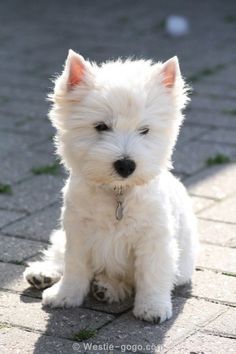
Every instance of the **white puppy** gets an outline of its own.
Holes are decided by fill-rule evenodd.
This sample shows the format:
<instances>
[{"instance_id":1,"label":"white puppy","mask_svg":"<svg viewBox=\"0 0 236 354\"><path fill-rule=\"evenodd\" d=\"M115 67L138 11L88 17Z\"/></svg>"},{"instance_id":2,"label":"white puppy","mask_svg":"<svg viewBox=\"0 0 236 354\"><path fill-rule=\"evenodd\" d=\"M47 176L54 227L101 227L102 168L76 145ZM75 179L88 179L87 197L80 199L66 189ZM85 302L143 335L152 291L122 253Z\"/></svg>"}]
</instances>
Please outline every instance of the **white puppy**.
<instances>
[{"instance_id":1,"label":"white puppy","mask_svg":"<svg viewBox=\"0 0 236 354\"><path fill-rule=\"evenodd\" d=\"M188 100L184 83L179 70L178 59L174 57L163 64L141 60L111 61L98 66L87 61L81 56L70 50L63 73L56 81L54 93L50 97L53 103L50 118L57 131L56 143L58 152L70 175L63 192L64 198L62 213L62 230L55 231L51 239L52 244L46 252L43 262L32 263L25 271L25 276L29 283L38 288L48 288L43 293L43 304L55 307L81 305L91 286L94 296L99 300L112 302L122 300L135 290L134 316L147 321L160 322L170 318L172 314L171 293L173 287L190 281L194 268L194 261L197 248L196 225L189 198L183 185L168 171L171 166L170 159L183 118L181 111Z\"/></svg>"}]
</instances>

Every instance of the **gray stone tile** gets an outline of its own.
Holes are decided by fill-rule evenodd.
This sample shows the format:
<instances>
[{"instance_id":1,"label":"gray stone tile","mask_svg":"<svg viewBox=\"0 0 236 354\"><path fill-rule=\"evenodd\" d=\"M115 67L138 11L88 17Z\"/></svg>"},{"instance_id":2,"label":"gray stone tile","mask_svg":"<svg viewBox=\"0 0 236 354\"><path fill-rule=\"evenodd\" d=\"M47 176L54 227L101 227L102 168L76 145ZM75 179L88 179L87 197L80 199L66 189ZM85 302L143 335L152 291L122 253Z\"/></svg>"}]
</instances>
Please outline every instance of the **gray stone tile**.
<instances>
[{"instance_id":1,"label":"gray stone tile","mask_svg":"<svg viewBox=\"0 0 236 354\"><path fill-rule=\"evenodd\" d=\"M0 311L1 321L4 323L16 326L21 326L35 331L39 331L45 334L68 338L72 338L76 334L82 329L86 328L93 329L97 329L115 319L112 315L86 309L79 308L61 309L42 308L40 299L32 298L28 296L20 296L16 294L2 292L0 295L1 303ZM4 311L7 307L8 311Z\"/></svg>"},{"instance_id":2,"label":"gray stone tile","mask_svg":"<svg viewBox=\"0 0 236 354\"><path fill-rule=\"evenodd\" d=\"M0 173L0 180L4 183L10 184L21 181L23 179L33 176L32 168L37 167L43 166L55 163L55 157L49 152L40 153L35 151L31 148L23 153L15 153L11 155L8 159L4 159L1 165L2 167Z\"/></svg>"},{"instance_id":3,"label":"gray stone tile","mask_svg":"<svg viewBox=\"0 0 236 354\"><path fill-rule=\"evenodd\" d=\"M202 300L192 299L174 298L174 314L172 319L160 325L155 325L135 319L131 312L128 313L121 316L110 324L100 330L97 336L93 341L94 344L110 343L115 345L117 350L118 349L122 350L123 346L132 345L139 346L139 352L155 353L155 350L148 350L148 346L156 347L157 350L162 350L183 340L184 337L190 334L193 330L202 326L205 322L215 318L216 316L224 311L224 306L223 306Z\"/></svg>"},{"instance_id":4,"label":"gray stone tile","mask_svg":"<svg viewBox=\"0 0 236 354\"><path fill-rule=\"evenodd\" d=\"M232 223L236 223L236 197L234 196L224 200L223 200L218 203L214 206L210 208L199 213L199 216L205 218L215 220Z\"/></svg>"},{"instance_id":5,"label":"gray stone tile","mask_svg":"<svg viewBox=\"0 0 236 354\"><path fill-rule=\"evenodd\" d=\"M40 333L31 332L28 330L24 330L21 328L5 327L1 327L1 335L0 350L1 354L16 354L20 353L29 354L35 353L34 354L73 354L80 352L79 349L80 344L73 341L52 336L44 335Z\"/></svg>"},{"instance_id":6,"label":"gray stone tile","mask_svg":"<svg viewBox=\"0 0 236 354\"><path fill-rule=\"evenodd\" d=\"M203 83L201 82L194 84L194 93L195 93L200 96L208 96L217 98L220 97L225 97L229 98L234 99L236 98L236 87L234 87L224 82L223 85L215 85L214 83L206 82Z\"/></svg>"},{"instance_id":7,"label":"gray stone tile","mask_svg":"<svg viewBox=\"0 0 236 354\"><path fill-rule=\"evenodd\" d=\"M205 330L213 332L214 334L218 334L226 336L233 336L236 338L236 320L232 320L236 318L236 308L227 308L229 309L213 321L208 324L205 328Z\"/></svg>"},{"instance_id":8,"label":"gray stone tile","mask_svg":"<svg viewBox=\"0 0 236 354\"><path fill-rule=\"evenodd\" d=\"M211 142L223 143L232 144L236 144L236 129L228 129L218 128L214 130L211 130L213 131L207 133L203 133L200 138L200 140Z\"/></svg>"},{"instance_id":9,"label":"gray stone tile","mask_svg":"<svg viewBox=\"0 0 236 354\"><path fill-rule=\"evenodd\" d=\"M198 298L201 298L215 302L221 302L235 306L236 304L236 277L222 274L211 271L203 270L195 271L192 279L192 283L179 287L174 290L174 294L178 296L182 296L187 297L194 296Z\"/></svg>"},{"instance_id":10,"label":"gray stone tile","mask_svg":"<svg viewBox=\"0 0 236 354\"><path fill-rule=\"evenodd\" d=\"M43 249L44 245L41 243L24 239L17 238L9 236L0 235L0 261L7 262L21 262L25 259L31 256Z\"/></svg>"},{"instance_id":11,"label":"gray stone tile","mask_svg":"<svg viewBox=\"0 0 236 354\"><path fill-rule=\"evenodd\" d=\"M180 344L175 347L170 349L171 350L166 353L170 354L189 353L198 353L217 354L215 353L222 354L227 354L235 352L235 340L230 338L226 338L218 336L201 333L196 333Z\"/></svg>"},{"instance_id":12,"label":"gray stone tile","mask_svg":"<svg viewBox=\"0 0 236 354\"><path fill-rule=\"evenodd\" d=\"M206 134L209 130L209 128L207 128L199 126L192 126L186 125L184 124L181 129L180 132L180 134L178 138L177 145L178 146L191 140Z\"/></svg>"},{"instance_id":13,"label":"gray stone tile","mask_svg":"<svg viewBox=\"0 0 236 354\"><path fill-rule=\"evenodd\" d=\"M24 213L11 211L5 210L0 210L0 228L1 228L6 225L10 223L16 221L14 220L20 219L27 214Z\"/></svg>"},{"instance_id":14,"label":"gray stone tile","mask_svg":"<svg viewBox=\"0 0 236 354\"><path fill-rule=\"evenodd\" d=\"M234 100L222 97L214 98L216 97L214 97L194 96L191 101L191 108L199 110L204 111L204 110L212 112L221 112L228 109L235 109L235 104Z\"/></svg>"},{"instance_id":15,"label":"gray stone tile","mask_svg":"<svg viewBox=\"0 0 236 354\"><path fill-rule=\"evenodd\" d=\"M202 219L198 219L198 226L199 236L201 241L222 246L225 246L232 247L236 248L236 224L229 224L216 221L206 220Z\"/></svg>"},{"instance_id":16,"label":"gray stone tile","mask_svg":"<svg viewBox=\"0 0 236 354\"><path fill-rule=\"evenodd\" d=\"M236 249L234 248L223 247L214 245L205 244L201 244L200 253L197 262L197 266L202 267L209 269L213 269L222 271L232 273L236 275Z\"/></svg>"},{"instance_id":17,"label":"gray stone tile","mask_svg":"<svg viewBox=\"0 0 236 354\"><path fill-rule=\"evenodd\" d=\"M8 132L1 132L0 130L0 155L1 159L8 158L9 154L13 153L17 151L20 153L24 153L25 151L29 150L31 145L41 139L36 136L31 136L19 134Z\"/></svg>"},{"instance_id":18,"label":"gray stone tile","mask_svg":"<svg viewBox=\"0 0 236 354\"><path fill-rule=\"evenodd\" d=\"M197 110L192 110L187 112L187 114L186 123L191 124L204 126L211 127L220 127L231 128L235 129L236 127L236 121L235 117L226 113L221 112L201 111Z\"/></svg>"},{"instance_id":19,"label":"gray stone tile","mask_svg":"<svg viewBox=\"0 0 236 354\"><path fill-rule=\"evenodd\" d=\"M10 195L0 195L0 204L2 208L24 211L31 212L41 209L56 201L60 198L60 191L63 185L62 178L56 176L44 175L36 176L32 178L18 184L13 187L13 194L9 196Z\"/></svg>"},{"instance_id":20,"label":"gray stone tile","mask_svg":"<svg viewBox=\"0 0 236 354\"><path fill-rule=\"evenodd\" d=\"M60 217L60 207L59 203L56 203L51 206L44 209L24 218L18 222L13 223L7 227L3 229L3 233L4 232L8 234L26 237L26 238L39 240L48 241L51 233L54 229L60 225L59 219Z\"/></svg>"},{"instance_id":21,"label":"gray stone tile","mask_svg":"<svg viewBox=\"0 0 236 354\"><path fill-rule=\"evenodd\" d=\"M211 199L205 198L203 197L191 196L192 203L193 205L193 209L196 214L201 211L215 203L215 201Z\"/></svg>"},{"instance_id":22,"label":"gray stone tile","mask_svg":"<svg viewBox=\"0 0 236 354\"><path fill-rule=\"evenodd\" d=\"M23 278L23 273L25 269L25 266L8 263L0 262L0 288L10 290L17 291L21 292L27 288L28 284Z\"/></svg>"},{"instance_id":23,"label":"gray stone tile","mask_svg":"<svg viewBox=\"0 0 236 354\"><path fill-rule=\"evenodd\" d=\"M188 174L193 174L207 166L206 162L208 158L213 157L218 154L222 154L227 156L234 161L236 158L236 147L220 144L214 143L210 143L199 141L194 141L180 146L174 153L173 157L173 161L174 169L180 172Z\"/></svg>"},{"instance_id":24,"label":"gray stone tile","mask_svg":"<svg viewBox=\"0 0 236 354\"><path fill-rule=\"evenodd\" d=\"M23 273L25 269L25 265L19 265L7 263L0 262L0 288L20 293L29 296L41 299L42 292L38 290L33 288L25 281L23 277ZM132 308L133 304L133 298L125 300L125 301L118 303L109 304L100 302L93 298L92 294L88 294L81 308L99 311L112 314L119 314L124 312ZM27 259L27 262L35 261L35 257L31 257L33 258Z\"/></svg>"},{"instance_id":25,"label":"gray stone tile","mask_svg":"<svg viewBox=\"0 0 236 354\"><path fill-rule=\"evenodd\" d=\"M86 298L82 306L82 307L87 308L93 310L100 311L113 314L117 314L125 312L133 307L134 300L132 297L121 302L116 302L111 304L105 303L100 302L95 299L94 298L90 293Z\"/></svg>"},{"instance_id":26,"label":"gray stone tile","mask_svg":"<svg viewBox=\"0 0 236 354\"><path fill-rule=\"evenodd\" d=\"M236 171L236 163L230 163L228 164L220 165L211 167L206 169L199 173L189 178L185 179L185 183L190 193L197 196L201 196L216 199L222 199L229 195L233 194L236 190L235 178L234 178Z\"/></svg>"}]
</instances>

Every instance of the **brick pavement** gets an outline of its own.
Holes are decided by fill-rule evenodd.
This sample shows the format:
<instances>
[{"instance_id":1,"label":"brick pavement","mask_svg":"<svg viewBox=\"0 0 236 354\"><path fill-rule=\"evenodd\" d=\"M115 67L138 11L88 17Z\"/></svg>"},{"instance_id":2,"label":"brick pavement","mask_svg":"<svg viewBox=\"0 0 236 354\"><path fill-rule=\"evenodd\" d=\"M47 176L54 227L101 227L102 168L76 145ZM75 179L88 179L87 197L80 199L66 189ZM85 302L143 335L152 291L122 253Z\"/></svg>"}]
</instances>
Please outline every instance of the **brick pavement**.
<instances>
[{"instance_id":1,"label":"brick pavement","mask_svg":"<svg viewBox=\"0 0 236 354\"><path fill-rule=\"evenodd\" d=\"M0 353L34 353L38 354L87 352L92 353L109 352L96 349L99 344L109 343L117 347L109 351L120 354L126 344L126 352L152 353L156 345L156 352L167 353L204 353L223 354L236 352L236 248L236 85L235 81L236 65L236 4L234 0L197 2L180 0L175 2L130 0L96 1L47 1L13 0L0 3L0 184ZM183 179L191 194L196 212L199 218L199 229L202 248L191 288L187 286L176 289L173 295L174 315L171 320L159 326L138 321L131 315L132 301L113 305L103 305L88 297L82 308L59 310L42 309L40 301L41 293L30 288L21 277L28 260L37 259L39 252L47 243L50 232L56 226L59 213L60 199L59 191L63 182L63 171L56 168L53 174L36 175L35 170L55 163L51 138L54 132L46 118L48 107L45 97L52 85L48 79L60 71L67 52L70 47L93 60L99 61L114 57L132 55L164 60L176 54L180 57L182 70L194 87L191 104L186 113L187 118L181 133L173 159L176 173ZM181 38L169 38L162 26L167 15L176 13L188 16L192 30L188 36ZM219 153L230 162L219 165ZM84 347L92 342L95 347Z\"/></svg>"}]
</instances>

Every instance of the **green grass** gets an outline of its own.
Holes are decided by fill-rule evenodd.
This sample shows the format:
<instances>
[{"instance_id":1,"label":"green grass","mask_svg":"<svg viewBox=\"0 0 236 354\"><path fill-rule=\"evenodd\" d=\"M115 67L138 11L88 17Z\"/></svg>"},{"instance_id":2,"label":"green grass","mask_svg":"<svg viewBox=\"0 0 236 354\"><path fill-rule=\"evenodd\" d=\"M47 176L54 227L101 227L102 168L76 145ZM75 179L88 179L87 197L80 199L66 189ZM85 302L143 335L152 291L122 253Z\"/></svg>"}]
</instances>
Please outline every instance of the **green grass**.
<instances>
[{"instance_id":1,"label":"green grass","mask_svg":"<svg viewBox=\"0 0 236 354\"><path fill-rule=\"evenodd\" d=\"M217 65L209 68L205 68L199 71L195 74L191 75L193 76L188 77L188 81L195 83L202 79L202 78L210 76L215 74L226 67L225 66L224 64L219 64Z\"/></svg>"},{"instance_id":2,"label":"green grass","mask_svg":"<svg viewBox=\"0 0 236 354\"><path fill-rule=\"evenodd\" d=\"M161 30L165 28L165 19L163 19L161 20L155 24L152 28L152 30L157 31Z\"/></svg>"},{"instance_id":3,"label":"green grass","mask_svg":"<svg viewBox=\"0 0 236 354\"><path fill-rule=\"evenodd\" d=\"M236 109L231 109L233 110L223 110L222 113L225 113L231 115L236 116Z\"/></svg>"},{"instance_id":4,"label":"green grass","mask_svg":"<svg viewBox=\"0 0 236 354\"><path fill-rule=\"evenodd\" d=\"M55 175L59 173L59 168L60 166L58 162L56 161L55 163L47 165L37 167L33 167L31 170L32 173L36 175L40 175L44 174Z\"/></svg>"},{"instance_id":5,"label":"green grass","mask_svg":"<svg viewBox=\"0 0 236 354\"><path fill-rule=\"evenodd\" d=\"M209 166L217 165L226 163L230 162L230 158L227 156L223 154L218 154L213 157L209 157L206 161L206 165Z\"/></svg>"},{"instance_id":6,"label":"green grass","mask_svg":"<svg viewBox=\"0 0 236 354\"><path fill-rule=\"evenodd\" d=\"M227 15L224 17L224 21L229 23L233 23L236 22L236 15Z\"/></svg>"},{"instance_id":7,"label":"green grass","mask_svg":"<svg viewBox=\"0 0 236 354\"><path fill-rule=\"evenodd\" d=\"M0 183L0 194L6 194L11 195L12 193L12 189L10 185L8 184L4 184Z\"/></svg>"},{"instance_id":8,"label":"green grass","mask_svg":"<svg viewBox=\"0 0 236 354\"><path fill-rule=\"evenodd\" d=\"M84 329L81 329L78 333L73 336L73 339L77 341L81 341L86 340L95 336L97 332L96 330L87 328L82 328Z\"/></svg>"},{"instance_id":9,"label":"green grass","mask_svg":"<svg viewBox=\"0 0 236 354\"><path fill-rule=\"evenodd\" d=\"M117 20L119 24L125 24L129 23L130 19L130 17L126 15L121 15L123 16L120 16Z\"/></svg>"},{"instance_id":10,"label":"green grass","mask_svg":"<svg viewBox=\"0 0 236 354\"><path fill-rule=\"evenodd\" d=\"M0 96L0 102L1 104L6 103L10 101L10 98L7 96Z\"/></svg>"}]
</instances>

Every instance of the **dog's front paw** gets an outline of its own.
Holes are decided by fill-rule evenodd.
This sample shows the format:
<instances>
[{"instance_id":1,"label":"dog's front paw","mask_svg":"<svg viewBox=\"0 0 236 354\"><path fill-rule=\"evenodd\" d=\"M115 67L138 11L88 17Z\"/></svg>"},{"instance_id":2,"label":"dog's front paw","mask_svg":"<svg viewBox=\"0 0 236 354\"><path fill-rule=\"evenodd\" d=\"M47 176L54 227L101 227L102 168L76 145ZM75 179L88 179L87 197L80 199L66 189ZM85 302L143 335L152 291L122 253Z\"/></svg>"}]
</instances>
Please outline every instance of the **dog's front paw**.
<instances>
[{"instance_id":1,"label":"dog's front paw","mask_svg":"<svg viewBox=\"0 0 236 354\"><path fill-rule=\"evenodd\" d=\"M135 306L133 312L134 314L138 319L154 323L159 324L171 318L172 316L172 305L171 300L163 301L161 301L161 302L156 299L148 300L144 298L143 297L143 301L136 301Z\"/></svg>"},{"instance_id":2,"label":"dog's front paw","mask_svg":"<svg viewBox=\"0 0 236 354\"><path fill-rule=\"evenodd\" d=\"M53 307L71 307L80 306L82 303L84 299L84 295L81 291L79 286L77 284L73 283L68 283L70 284L64 283L65 282L60 281L44 291L42 297L42 301L43 305L45 305Z\"/></svg>"}]
</instances>

